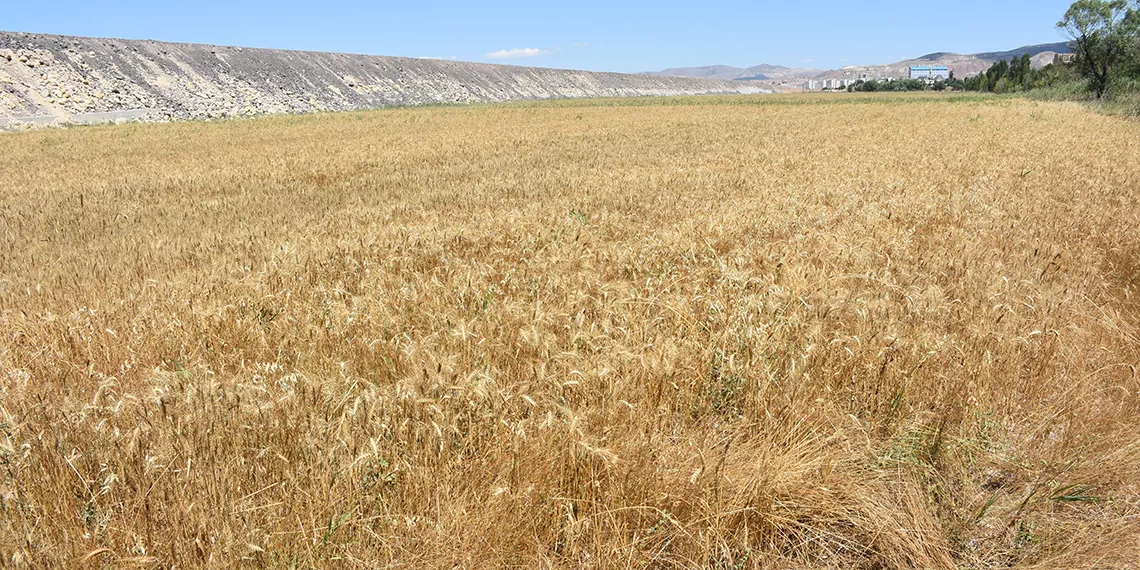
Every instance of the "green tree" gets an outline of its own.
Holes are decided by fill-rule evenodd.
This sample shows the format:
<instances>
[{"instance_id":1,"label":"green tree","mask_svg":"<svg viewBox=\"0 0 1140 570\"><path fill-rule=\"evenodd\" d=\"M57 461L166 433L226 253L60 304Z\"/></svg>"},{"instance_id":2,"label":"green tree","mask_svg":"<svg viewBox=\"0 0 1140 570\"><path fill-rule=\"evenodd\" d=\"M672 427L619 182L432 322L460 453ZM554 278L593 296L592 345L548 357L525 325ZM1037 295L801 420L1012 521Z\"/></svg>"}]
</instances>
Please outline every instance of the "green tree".
<instances>
[{"instance_id":1,"label":"green tree","mask_svg":"<svg viewBox=\"0 0 1140 570\"><path fill-rule=\"evenodd\" d=\"M1124 58L1123 72L1134 77L1140 77L1140 0L1133 0L1133 9L1129 11L1126 17L1125 26L1126 35L1125 42L1126 44Z\"/></svg>"},{"instance_id":2,"label":"green tree","mask_svg":"<svg viewBox=\"0 0 1140 570\"><path fill-rule=\"evenodd\" d=\"M1126 57L1136 40L1140 24L1140 18L1126 0L1077 0L1068 10L1057 26L1072 38L1077 57L1077 63L1080 73L1088 79L1090 88L1098 99L1103 98L1119 67L1124 67Z\"/></svg>"},{"instance_id":3,"label":"green tree","mask_svg":"<svg viewBox=\"0 0 1140 570\"><path fill-rule=\"evenodd\" d=\"M1006 60L1001 60L991 67L986 73L986 82L989 91L993 91L998 82L1009 74L1010 68L1009 64Z\"/></svg>"},{"instance_id":4,"label":"green tree","mask_svg":"<svg viewBox=\"0 0 1140 570\"><path fill-rule=\"evenodd\" d=\"M1022 57L1014 59L1010 65L1010 70L1009 83L1011 87L1024 88L1029 84L1032 71L1032 64L1030 55L1025 53Z\"/></svg>"}]
</instances>

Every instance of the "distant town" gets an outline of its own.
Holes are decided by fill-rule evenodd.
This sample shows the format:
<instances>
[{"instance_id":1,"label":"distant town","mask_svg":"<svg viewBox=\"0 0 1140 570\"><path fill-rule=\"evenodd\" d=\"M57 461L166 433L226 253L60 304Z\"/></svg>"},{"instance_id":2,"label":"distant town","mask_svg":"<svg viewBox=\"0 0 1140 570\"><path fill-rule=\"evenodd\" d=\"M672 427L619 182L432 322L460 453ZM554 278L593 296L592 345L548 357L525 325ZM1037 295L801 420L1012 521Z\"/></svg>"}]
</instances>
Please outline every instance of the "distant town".
<instances>
[{"instance_id":1,"label":"distant town","mask_svg":"<svg viewBox=\"0 0 1140 570\"><path fill-rule=\"evenodd\" d=\"M887 82L903 80L920 80L932 85L938 82L952 81L956 77L952 66L944 65L912 65L906 68L905 77L897 70L870 67L859 70L844 68L847 73L858 73L857 77L821 79L808 79L801 82L785 81L780 86L786 88L800 88L807 91L825 91L844 90L854 85L867 82ZM1059 53L1053 55L1052 63L1056 65L1072 64L1075 60L1075 53ZM979 75L978 71L973 71L957 78L964 79Z\"/></svg>"},{"instance_id":2,"label":"distant town","mask_svg":"<svg viewBox=\"0 0 1140 570\"><path fill-rule=\"evenodd\" d=\"M845 89L860 82L873 81L889 81L901 78L896 77L877 77L865 72L856 78L822 79L811 79L802 83L803 90L840 90ZM911 65L906 79L923 80L930 84L940 81L945 81L953 78L953 72L949 66Z\"/></svg>"}]
</instances>

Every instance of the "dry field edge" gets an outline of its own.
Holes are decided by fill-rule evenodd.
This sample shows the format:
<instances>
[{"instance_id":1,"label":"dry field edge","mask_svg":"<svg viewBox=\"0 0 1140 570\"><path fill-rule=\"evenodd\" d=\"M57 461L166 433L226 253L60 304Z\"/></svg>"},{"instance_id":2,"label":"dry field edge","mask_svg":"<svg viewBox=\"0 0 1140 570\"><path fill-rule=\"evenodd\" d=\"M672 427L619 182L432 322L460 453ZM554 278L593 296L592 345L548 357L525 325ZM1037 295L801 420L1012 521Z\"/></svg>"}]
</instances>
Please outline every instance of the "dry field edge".
<instances>
[{"instance_id":1,"label":"dry field edge","mask_svg":"<svg viewBox=\"0 0 1140 570\"><path fill-rule=\"evenodd\" d=\"M42 130L0 136L0 567L495 568L1130 568L1140 566L1140 309L1140 142L1133 122L1067 104L967 95L722 97L558 101Z\"/></svg>"}]
</instances>

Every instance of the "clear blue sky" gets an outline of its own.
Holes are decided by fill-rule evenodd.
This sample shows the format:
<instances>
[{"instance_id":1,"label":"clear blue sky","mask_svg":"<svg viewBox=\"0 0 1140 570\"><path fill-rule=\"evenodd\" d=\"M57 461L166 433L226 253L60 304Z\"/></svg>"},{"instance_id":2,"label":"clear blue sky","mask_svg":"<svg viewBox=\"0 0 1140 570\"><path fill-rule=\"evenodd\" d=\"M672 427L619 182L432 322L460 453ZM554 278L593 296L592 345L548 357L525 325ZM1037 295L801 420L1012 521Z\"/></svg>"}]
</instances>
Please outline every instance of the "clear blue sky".
<instances>
[{"instance_id":1,"label":"clear blue sky","mask_svg":"<svg viewBox=\"0 0 1140 570\"><path fill-rule=\"evenodd\" d=\"M886 63L937 51L973 52L996 51L1064 39L1053 27L1072 0L946 0L876 1L818 0L814 2L706 0L702 2L583 0L573 2L509 1L477 2L408 0L401 2L334 1L202 0L193 2L80 0L11 1L0 12L0 30L143 39L484 61L607 71L635 72L673 67L718 64L749 66L761 63L832 68L845 65Z\"/></svg>"}]
</instances>

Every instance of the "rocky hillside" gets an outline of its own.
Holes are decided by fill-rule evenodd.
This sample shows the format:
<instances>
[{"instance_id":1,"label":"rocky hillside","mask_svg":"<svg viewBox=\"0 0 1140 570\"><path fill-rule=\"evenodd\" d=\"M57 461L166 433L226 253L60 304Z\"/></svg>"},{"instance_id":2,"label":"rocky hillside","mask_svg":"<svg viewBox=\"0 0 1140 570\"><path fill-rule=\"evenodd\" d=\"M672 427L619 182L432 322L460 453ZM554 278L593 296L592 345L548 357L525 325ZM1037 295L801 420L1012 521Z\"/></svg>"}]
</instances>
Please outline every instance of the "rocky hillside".
<instances>
[{"instance_id":1,"label":"rocky hillside","mask_svg":"<svg viewBox=\"0 0 1140 570\"><path fill-rule=\"evenodd\" d=\"M547 69L406 58L244 48L203 45L0 32L0 128L30 123L89 122L120 118L164 120L373 108L387 106L505 101L525 99L644 96L720 93L762 93L758 86L722 81Z\"/></svg>"}]
</instances>

